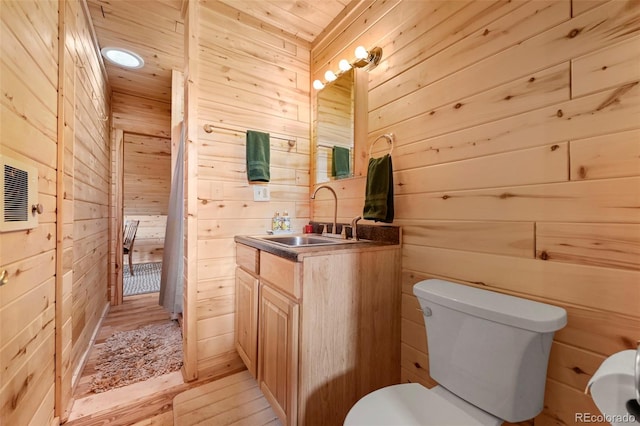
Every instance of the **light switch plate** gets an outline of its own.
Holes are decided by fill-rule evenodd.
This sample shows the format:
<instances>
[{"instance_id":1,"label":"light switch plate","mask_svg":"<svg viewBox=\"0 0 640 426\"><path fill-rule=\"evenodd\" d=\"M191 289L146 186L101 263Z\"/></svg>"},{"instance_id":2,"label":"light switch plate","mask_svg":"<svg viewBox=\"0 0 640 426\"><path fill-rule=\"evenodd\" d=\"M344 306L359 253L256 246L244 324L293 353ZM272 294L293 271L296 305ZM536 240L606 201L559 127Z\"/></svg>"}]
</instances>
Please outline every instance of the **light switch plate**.
<instances>
[{"instance_id":1,"label":"light switch plate","mask_svg":"<svg viewBox=\"0 0 640 426\"><path fill-rule=\"evenodd\" d=\"M254 185L253 187L254 195L254 201L261 202L270 200L270 194L269 187L265 186L258 185Z\"/></svg>"}]
</instances>

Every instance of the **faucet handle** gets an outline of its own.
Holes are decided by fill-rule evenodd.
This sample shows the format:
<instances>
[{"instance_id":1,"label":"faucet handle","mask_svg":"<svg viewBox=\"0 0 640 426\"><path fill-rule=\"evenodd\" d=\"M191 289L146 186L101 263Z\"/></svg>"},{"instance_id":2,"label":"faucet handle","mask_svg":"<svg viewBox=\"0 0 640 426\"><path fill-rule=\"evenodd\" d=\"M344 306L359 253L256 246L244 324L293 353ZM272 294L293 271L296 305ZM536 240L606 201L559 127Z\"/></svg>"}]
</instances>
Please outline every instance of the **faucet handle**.
<instances>
[{"instance_id":1,"label":"faucet handle","mask_svg":"<svg viewBox=\"0 0 640 426\"><path fill-rule=\"evenodd\" d=\"M351 226L347 225L342 225L342 227L340 235L342 239L347 239L347 234L346 232L347 228L351 228Z\"/></svg>"}]
</instances>

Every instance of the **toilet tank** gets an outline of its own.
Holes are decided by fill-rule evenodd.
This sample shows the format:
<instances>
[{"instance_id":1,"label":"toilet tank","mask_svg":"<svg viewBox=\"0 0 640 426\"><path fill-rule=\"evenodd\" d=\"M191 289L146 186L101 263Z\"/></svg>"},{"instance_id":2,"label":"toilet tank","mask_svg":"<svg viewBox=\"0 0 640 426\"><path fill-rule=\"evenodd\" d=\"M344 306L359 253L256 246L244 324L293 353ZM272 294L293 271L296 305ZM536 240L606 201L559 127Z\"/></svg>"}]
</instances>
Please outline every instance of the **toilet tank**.
<instances>
[{"instance_id":1,"label":"toilet tank","mask_svg":"<svg viewBox=\"0 0 640 426\"><path fill-rule=\"evenodd\" d=\"M413 288L423 311L427 333L430 376L455 395L503 420L514 422L530 419L540 413L543 407L544 393L549 353L554 333L566 325L566 311L558 307L460 284L434 279L418 282Z\"/></svg>"}]
</instances>

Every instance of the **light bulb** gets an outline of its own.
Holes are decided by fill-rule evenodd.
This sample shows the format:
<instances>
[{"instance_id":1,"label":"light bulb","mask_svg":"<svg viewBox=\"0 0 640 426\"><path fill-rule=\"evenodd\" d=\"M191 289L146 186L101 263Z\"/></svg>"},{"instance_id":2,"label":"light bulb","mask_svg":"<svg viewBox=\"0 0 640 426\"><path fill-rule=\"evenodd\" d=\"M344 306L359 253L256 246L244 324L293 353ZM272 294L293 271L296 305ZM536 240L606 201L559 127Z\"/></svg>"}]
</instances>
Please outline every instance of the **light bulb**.
<instances>
[{"instance_id":1,"label":"light bulb","mask_svg":"<svg viewBox=\"0 0 640 426\"><path fill-rule=\"evenodd\" d=\"M344 59L341 59L338 65L340 70L344 72L349 71L347 70L351 69L351 65L348 60Z\"/></svg>"},{"instance_id":2,"label":"light bulb","mask_svg":"<svg viewBox=\"0 0 640 426\"><path fill-rule=\"evenodd\" d=\"M314 89L319 90L323 89L324 88L324 84L319 80L315 80L313 83L313 85Z\"/></svg>"},{"instance_id":3,"label":"light bulb","mask_svg":"<svg viewBox=\"0 0 640 426\"><path fill-rule=\"evenodd\" d=\"M337 79L337 78L336 74L332 71L331 70L327 70L324 76L327 81L330 82L331 82Z\"/></svg>"},{"instance_id":4,"label":"light bulb","mask_svg":"<svg viewBox=\"0 0 640 426\"><path fill-rule=\"evenodd\" d=\"M355 55L357 59L367 59L368 57L368 52L365 47L361 46L358 46L355 50Z\"/></svg>"}]
</instances>

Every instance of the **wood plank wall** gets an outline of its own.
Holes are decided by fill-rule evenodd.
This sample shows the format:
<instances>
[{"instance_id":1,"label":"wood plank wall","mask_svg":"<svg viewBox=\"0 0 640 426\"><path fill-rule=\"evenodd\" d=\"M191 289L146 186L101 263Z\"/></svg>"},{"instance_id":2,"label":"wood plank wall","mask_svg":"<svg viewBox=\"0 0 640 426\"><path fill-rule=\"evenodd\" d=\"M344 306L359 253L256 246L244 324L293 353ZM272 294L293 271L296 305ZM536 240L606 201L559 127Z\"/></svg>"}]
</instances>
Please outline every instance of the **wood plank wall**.
<instances>
[{"instance_id":1,"label":"wood plank wall","mask_svg":"<svg viewBox=\"0 0 640 426\"><path fill-rule=\"evenodd\" d=\"M108 302L108 256L110 189L111 180L110 135L110 92L102 69L101 60L94 43L91 27L79 2L74 2L72 14L75 18L75 26L72 30L69 42L73 48L71 56L75 61L66 66L75 71L73 91L75 101L72 108L67 108L69 116L74 115L73 146L73 191L66 190L66 197L73 196L73 283L72 288L71 327L72 349L70 367L74 374L78 374L92 340ZM66 147L70 141L65 140Z\"/></svg>"},{"instance_id":2,"label":"wood plank wall","mask_svg":"<svg viewBox=\"0 0 640 426\"><path fill-rule=\"evenodd\" d=\"M197 149L189 148L186 161L197 168L190 171L189 179L197 178L197 229L187 226L189 241L197 241L187 249L188 262L197 261L187 278L190 297L196 297L197 331L188 336L197 336L197 367L200 374L237 359L233 343L235 249L233 239L234 235L264 233L269 228L274 212L287 210L292 217L292 226L300 230L309 217L309 45L220 2L208 1L197 6L192 1L190 14L197 28L187 32L198 35L189 41L198 41L196 57L198 72L192 67L186 77L197 86L197 100L189 99L196 91L188 91L185 101L189 112L189 147L197 143ZM270 202L253 202L253 187L247 183L245 161L245 133L247 129L271 133L271 180L268 184L271 194ZM211 134L202 130L205 123L217 126ZM189 159L196 151L198 157ZM294 141L290 147L287 139Z\"/></svg>"},{"instance_id":3,"label":"wood plank wall","mask_svg":"<svg viewBox=\"0 0 640 426\"><path fill-rule=\"evenodd\" d=\"M0 55L2 59L0 84L3 95L0 99L0 144L1 153L38 167L38 200L45 208L37 227L28 231L5 232L0 235L0 269L9 271L9 282L0 288L0 418L3 424L27 424L33 420L41 424L50 424L54 416L55 285L56 235L56 186L58 51L58 3L53 1L37 6L35 2L3 2L0 12Z\"/></svg>"},{"instance_id":4,"label":"wood plank wall","mask_svg":"<svg viewBox=\"0 0 640 426\"><path fill-rule=\"evenodd\" d=\"M171 115L171 104L168 102L145 98L115 91L112 100L113 127L131 133L167 138L171 137L170 119Z\"/></svg>"},{"instance_id":5,"label":"wood plank wall","mask_svg":"<svg viewBox=\"0 0 640 426\"><path fill-rule=\"evenodd\" d=\"M123 194L124 216L125 220L136 220L140 221L134 245L133 263L162 262L166 223L171 183L171 152L170 139L130 133L124 133L124 175ZM128 264L128 256L123 263Z\"/></svg>"},{"instance_id":6,"label":"wood plank wall","mask_svg":"<svg viewBox=\"0 0 640 426\"><path fill-rule=\"evenodd\" d=\"M79 366L106 304L106 251L108 220L109 158L108 115L107 88L85 14L79 1L65 1L59 18L58 1L4 2L0 9L2 66L0 83L3 95L0 132L2 153L36 165L39 173L39 201L45 208L36 229L0 234L0 269L9 271L10 283L0 288L0 424L56 424L59 416L63 416L71 397L72 375ZM56 233L56 222L61 222L62 236ZM59 54L59 32L64 43ZM61 277L55 277L58 261ZM65 181L58 182L57 174ZM58 121L59 111L63 118Z\"/></svg>"},{"instance_id":7,"label":"wood plank wall","mask_svg":"<svg viewBox=\"0 0 640 426\"><path fill-rule=\"evenodd\" d=\"M535 419L535 424L575 424L575 413L599 413L590 396L583 393L587 381L607 355L634 347L640 335L640 42L640 4L632 1L410 1L376 2L334 30L312 49L312 79L321 77L327 68L335 69L343 51L350 52L359 44L384 48L382 63L369 73L368 144L385 131L397 134L393 155L396 224L403 227L402 379L434 385L428 374L428 354L424 326L411 285L427 277L437 277L562 306L568 311L568 325L556 334L549 365L544 412ZM340 200L340 217L347 220L363 211L364 178L333 182ZM330 220L332 201L327 198L314 203L312 215L315 220Z\"/></svg>"}]
</instances>

